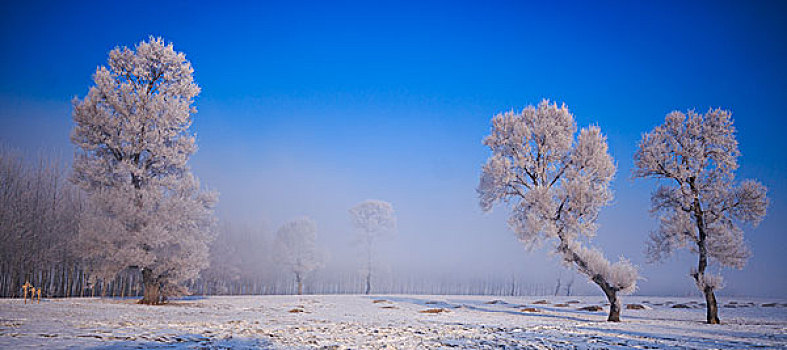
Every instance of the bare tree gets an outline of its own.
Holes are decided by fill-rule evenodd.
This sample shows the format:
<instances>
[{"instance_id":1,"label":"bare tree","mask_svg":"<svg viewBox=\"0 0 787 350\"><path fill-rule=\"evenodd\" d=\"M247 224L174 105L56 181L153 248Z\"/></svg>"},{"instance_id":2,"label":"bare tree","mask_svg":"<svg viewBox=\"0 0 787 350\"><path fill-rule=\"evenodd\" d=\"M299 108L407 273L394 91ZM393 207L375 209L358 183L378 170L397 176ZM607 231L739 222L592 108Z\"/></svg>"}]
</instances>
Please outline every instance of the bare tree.
<instances>
[{"instance_id":1,"label":"bare tree","mask_svg":"<svg viewBox=\"0 0 787 350\"><path fill-rule=\"evenodd\" d=\"M313 220L307 217L302 217L290 221L281 226L277 232L275 240L276 254L276 260L288 270L295 275L297 287L297 294L302 296L303 290L303 279L306 274L318 268L322 265L322 257L316 245L316 233L317 229L316 224Z\"/></svg>"},{"instance_id":2,"label":"bare tree","mask_svg":"<svg viewBox=\"0 0 787 350\"><path fill-rule=\"evenodd\" d=\"M217 194L200 190L199 181L191 174L187 162L196 149L195 137L189 131L195 110L192 103L201 89L193 82L193 69L183 53L177 52L160 38L141 41L134 49L116 48L109 53L108 67L99 67L93 77L94 85L83 100L74 99L73 117L75 125L70 138L80 151L75 155L73 180L89 194L89 207L80 222L80 236L86 243L84 253L96 262L102 272L110 276L130 267L141 271L144 288L142 303L155 304L163 302L167 296L184 292L181 283L195 278L208 263L208 243L212 239L213 211Z\"/></svg>"},{"instance_id":3,"label":"bare tree","mask_svg":"<svg viewBox=\"0 0 787 350\"><path fill-rule=\"evenodd\" d=\"M365 266L365 294L371 294L372 261L374 242L382 238L388 237L394 234L396 229L396 220L393 208L391 204L387 202L378 200L366 200L353 207L350 211L353 224L356 229L360 243L363 246L366 257Z\"/></svg>"},{"instance_id":4,"label":"bare tree","mask_svg":"<svg viewBox=\"0 0 787 350\"><path fill-rule=\"evenodd\" d=\"M636 288L637 270L625 259L621 258L619 262L611 264L598 249L585 247L597 231L597 218L600 208L611 201L612 195L609 184L615 174L615 166L609 153L606 139L597 126L582 128L575 140L576 126L573 116L565 105L559 106L544 100L536 107L528 106L520 113L509 112L496 115L492 120L492 131L483 141L493 152L483 169L478 190L482 209L489 212L495 203L502 202L511 208L508 225L529 248L547 240L557 240L555 249L566 265L573 266L600 287L611 303L608 321L619 321L620 301L617 295L633 292Z\"/></svg>"},{"instance_id":5,"label":"bare tree","mask_svg":"<svg viewBox=\"0 0 787 350\"><path fill-rule=\"evenodd\" d=\"M566 296L571 296L572 290L573 285L575 280L573 273L571 276L571 279L567 282L566 287Z\"/></svg>"},{"instance_id":6,"label":"bare tree","mask_svg":"<svg viewBox=\"0 0 787 350\"><path fill-rule=\"evenodd\" d=\"M719 323L717 304L714 292L722 287L722 276L705 273L711 258L721 265L741 269L751 254L743 239L743 232L736 222L745 222L757 225L765 215L768 204L765 187L757 181L747 180L735 186L735 171L738 167L737 160L740 154L730 111L718 109L711 110L704 114L698 114L692 110L687 113L676 111L668 114L663 124L644 134L634 157L635 162L634 177L653 178L663 180L652 196L652 212L658 214L660 219L660 228L651 234L647 252L651 261L657 261L671 255L675 249L688 246L690 250L698 255L698 265L690 273L698 288L705 296L707 308L707 323L715 324Z\"/></svg>"},{"instance_id":7,"label":"bare tree","mask_svg":"<svg viewBox=\"0 0 787 350\"><path fill-rule=\"evenodd\" d=\"M81 191L62 176L69 170L59 159L45 152L41 152L30 161L26 161L22 155L0 143L0 296L8 297L21 295L23 285L29 283L41 290L44 296L67 296L80 287L83 279L79 272L81 266L76 243L73 238L77 232L77 219L82 210L83 198ZM81 283L73 283L76 279Z\"/></svg>"}]
</instances>

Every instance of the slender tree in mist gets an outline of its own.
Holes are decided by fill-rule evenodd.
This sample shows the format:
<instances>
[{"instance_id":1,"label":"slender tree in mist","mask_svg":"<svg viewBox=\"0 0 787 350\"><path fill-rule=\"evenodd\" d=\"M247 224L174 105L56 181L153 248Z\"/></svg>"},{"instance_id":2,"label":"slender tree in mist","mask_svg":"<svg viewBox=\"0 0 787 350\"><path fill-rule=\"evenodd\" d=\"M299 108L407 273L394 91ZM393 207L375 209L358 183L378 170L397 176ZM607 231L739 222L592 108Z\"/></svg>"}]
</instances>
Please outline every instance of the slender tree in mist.
<instances>
[{"instance_id":1,"label":"slender tree in mist","mask_svg":"<svg viewBox=\"0 0 787 350\"><path fill-rule=\"evenodd\" d=\"M316 223L311 219L307 217L303 217L289 221L281 226L277 231L274 245L277 262L285 268L294 274L297 286L297 294L302 296L303 290L303 279L306 274L318 268L322 265L322 257L316 245L316 234L317 230Z\"/></svg>"},{"instance_id":2,"label":"slender tree in mist","mask_svg":"<svg viewBox=\"0 0 787 350\"><path fill-rule=\"evenodd\" d=\"M371 294L372 263L374 248L374 243L380 239L391 236L395 233L397 225L394 210L391 204L387 202L379 200L367 200L358 204L350 210L351 219L358 235L358 239L364 250L365 260L365 294Z\"/></svg>"},{"instance_id":3,"label":"slender tree in mist","mask_svg":"<svg viewBox=\"0 0 787 350\"><path fill-rule=\"evenodd\" d=\"M246 259L248 250L252 250L256 256L264 257L268 255L260 251L266 246L247 239L240 240L233 234L237 232L227 220L221 220L221 223L217 226L215 239L211 243L209 249L209 266L200 273L201 290L204 294L208 291L218 294L230 294L233 286L241 280L244 272L262 269L264 266L254 266Z\"/></svg>"},{"instance_id":4,"label":"slender tree in mist","mask_svg":"<svg viewBox=\"0 0 787 350\"><path fill-rule=\"evenodd\" d=\"M698 288L705 295L707 311L707 323L715 324L719 323L717 304L714 292L722 287L722 276L705 272L709 263L714 261L723 266L741 269L751 254L744 241L742 229L738 226L739 222L757 225L765 215L768 204L765 187L757 181L747 180L735 185L735 171L738 167L737 160L740 154L730 111L715 109L702 114L691 111L684 113L676 111L667 115L664 123L643 135L634 157L635 162L634 177L653 178L664 180L652 195L652 212L658 214L660 219L660 228L651 234L647 252L650 261L659 261L671 255L675 249L686 247L698 255L698 265L689 272Z\"/></svg>"},{"instance_id":5,"label":"slender tree in mist","mask_svg":"<svg viewBox=\"0 0 787 350\"><path fill-rule=\"evenodd\" d=\"M490 211L495 203L502 202L511 208L509 226L529 249L548 240L556 241L555 250L566 265L573 266L601 288L610 302L609 321L619 321L620 305L618 294L632 293L636 289L637 271L625 258L611 264L598 249L585 247L597 231L597 218L600 208L611 201L612 195L609 184L615 174L615 166L609 153L606 139L597 126L584 127L574 139L577 128L573 116L566 107L543 100L537 107L528 106L520 113L509 112L496 115L492 120L491 134L483 141L492 151L492 155L484 165L478 190L483 211Z\"/></svg>"},{"instance_id":6,"label":"slender tree in mist","mask_svg":"<svg viewBox=\"0 0 787 350\"><path fill-rule=\"evenodd\" d=\"M105 275L113 275L127 268L140 269L145 290L142 304L161 304L167 296L185 292L181 286L183 282L194 279L208 263L208 243L212 239L213 210L218 194L201 190L197 179L191 174L187 161L196 150L195 137L189 131L195 110L192 103L201 89L193 82L193 69L183 53L176 52L171 44L165 44L163 39L152 37L133 48L116 48L109 53L108 67L99 67L93 77L94 85L83 100L74 99L72 142L78 147L74 162L73 180L89 194L89 206L81 218L79 230L85 254Z\"/></svg>"},{"instance_id":7,"label":"slender tree in mist","mask_svg":"<svg viewBox=\"0 0 787 350\"><path fill-rule=\"evenodd\" d=\"M566 287L566 296L571 296L573 284L575 279L573 273L571 276L571 279L567 282Z\"/></svg>"}]
</instances>

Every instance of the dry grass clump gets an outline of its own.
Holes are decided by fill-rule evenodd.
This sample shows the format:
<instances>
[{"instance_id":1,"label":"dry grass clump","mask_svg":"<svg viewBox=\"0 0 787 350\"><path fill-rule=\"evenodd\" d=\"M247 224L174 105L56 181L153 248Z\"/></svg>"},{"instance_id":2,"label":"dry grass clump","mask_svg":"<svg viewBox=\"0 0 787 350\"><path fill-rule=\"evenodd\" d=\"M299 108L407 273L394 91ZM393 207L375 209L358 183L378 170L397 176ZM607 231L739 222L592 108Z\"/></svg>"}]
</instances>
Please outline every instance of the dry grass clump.
<instances>
[{"instance_id":1,"label":"dry grass clump","mask_svg":"<svg viewBox=\"0 0 787 350\"><path fill-rule=\"evenodd\" d=\"M534 302L532 303L534 304L548 304L550 303L546 300L538 300Z\"/></svg>"},{"instance_id":2,"label":"dry grass clump","mask_svg":"<svg viewBox=\"0 0 787 350\"><path fill-rule=\"evenodd\" d=\"M441 308L429 308L431 309L427 309L419 311L419 313L426 313L435 314L439 313L448 312L448 310Z\"/></svg>"},{"instance_id":3,"label":"dry grass clump","mask_svg":"<svg viewBox=\"0 0 787 350\"><path fill-rule=\"evenodd\" d=\"M532 313L536 312L540 312L540 310L536 308L530 307L525 307L520 310L522 312Z\"/></svg>"},{"instance_id":4,"label":"dry grass clump","mask_svg":"<svg viewBox=\"0 0 787 350\"><path fill-rule=\"evenodd\" d=\"M579 308L578 309L578 310L585 311L589 311L594 312L601 311L604 309L600 306L596 305L589 305L591 306L587 306Z\"/></svg>"}]
</instances>

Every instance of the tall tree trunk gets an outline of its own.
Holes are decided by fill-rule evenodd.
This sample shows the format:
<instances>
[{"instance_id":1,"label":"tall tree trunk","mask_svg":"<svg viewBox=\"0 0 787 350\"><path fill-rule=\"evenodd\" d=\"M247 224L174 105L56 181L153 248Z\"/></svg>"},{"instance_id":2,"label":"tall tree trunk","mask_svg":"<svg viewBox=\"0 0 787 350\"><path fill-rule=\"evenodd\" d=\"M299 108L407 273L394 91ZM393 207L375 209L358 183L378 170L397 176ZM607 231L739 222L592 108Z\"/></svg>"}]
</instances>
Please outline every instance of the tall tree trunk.
<instances>
[{"instance_id":1,"label":"tall tree trunk","mask_svg":"<svg viewBox=\"0 0 787 350\"><path fill-rule=\"evenodd\" d=\"M143 298L140 300L139 304L157 305L163 303L163 296L161 292L161 285L158 277L153 275L153 271L147 268L142 268L143 286L144 290L143 294Z\"/></svg>"},{"instance_id":2,"label":"tall tree trunk","mask_svg":"<svg viewBox=\"0 0 787 350\"><path fill-rule=\"evenodd\" d=\"M567 283L566 288L566 296L571 296L572 286L574 282L574 278L572 274L572 279Z\"/></svg>"},{"instance_id":3,"label":"tall tree trunk","mask_svg":"<svg viewBox=\"0 0 787 350\"><path fill-rule=\"evenodd\" d=\"M366 285L365 294L368 295L370 294L371 288L371 272L367 272L366 278L365 279Z\"/></svg>"},{"instance_id":4,"label":"tall tree trunk","mask_svg":"<svg viewBox=\"0 0 787 350\"><path fill-rule=\"evenodd\" d=\"M591 279L595 283L600 287L605 294L610 304L609 315L607 321L612 322L620 322L621 301L617 296L618 290L608 283L601 274L590 275L588 265L578 254L571 250L561 236L561 241L557 251L570 254L570 260L576 265L580 272L587 274Z\"/></svg>"},{"instance_id":5,"label":"tall tree trunk","mask_svg":"<svg viewBox=\"0 0 787 350\"><path fill-rule=\"evenodd\" d=\"M712 286L707 286L704 277L706 268L708 263L706 242L707 236L705 224L704 215L699 198L699 192L695 184L695 179L691 178L689 183L694 195L694 201L693 205L695 220L698 230L699 238L697 241L699 257L698 266L696 273L692 274L697 284L700 288L704 295L706 300L706 315L708 324L719 324L718 309L716 300Z\"/></svg>"},{"instance_id":6,"label":"tall tree trunk","mask_svg":"<svg viewBox=\"0 0 787 350\"><path fill-rule=\"evenodd\" d=\"M599 275L595 275L592 279L597 285L599 285L605 294L610 304L609 314L607 321L612 322L620 322L621 301L617 296L617 290L611 286Z\"/></svg>"},{"instance_id":7,"label":"tall tree trunk","mask_svg":"<svg viewBox=\"0 0 787 350\"><path fill-rule=\"evenodd\" d=\"M301 275L298 273L296 273L297 292L298 295L302 295L303 289L303 285Z\"/></svg>"},{"instance_id":8,"label":"tall tree trunk","mask_svg":"<svg viewBox=\"0 0 787 350\"><path fill-rule=\"evenodd\" d=\"M366 284L365 295L369 295L371 291L371 282L372 260L372 243L370 238L367 242L367 265Z\"/></svg>"},{"instance_id":9,"label":"tall tree trunk","mask_svg":"<svg viewBox=\"0 0 787 350\"><path fill-rule=\"evenodd\" d=\"M613 322L620 322L621 301L616 295L616 291L612 290L614 291L608 292L610 293L605 292L610 303L610 308L608 317L608 321Z\"/></svg>"},{"instance_id":10,"label":"tall tree trunk","mask_svg":"<svg viewBox=\"0 0 787 350\"><path fill-rule=\"evenodd\" d=\"M705 300L706 298L707 311L706 315L708 324L719 324L720 322L718 315L718 309L716 299L714 293L713 288L706 286L704 290Z\"/></svg>"}]
</instances>

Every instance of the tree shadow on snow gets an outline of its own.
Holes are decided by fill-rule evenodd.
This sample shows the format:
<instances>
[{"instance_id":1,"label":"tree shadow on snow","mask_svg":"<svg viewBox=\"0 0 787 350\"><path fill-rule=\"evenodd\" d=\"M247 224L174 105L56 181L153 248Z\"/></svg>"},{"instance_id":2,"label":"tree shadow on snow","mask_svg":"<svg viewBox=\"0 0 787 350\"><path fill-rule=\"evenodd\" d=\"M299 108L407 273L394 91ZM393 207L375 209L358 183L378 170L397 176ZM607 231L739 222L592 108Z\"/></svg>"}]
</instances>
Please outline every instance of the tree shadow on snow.
<instances>
[{"instance_id":1,"label":"tree shadow on snow","mask_svg":"<svg viewBox=\"0 0 787 350\"><path fill-rule=\"evenodd\" d=\"M538 317L560 319L581 322L605 321L600 319L593 319L581 318L572 316L541 312L537 313L529 313L521 312L517 310L497 309L491 307L483 301L475 300L456 300L442 301L427 299L423 299L408 297L391 297L380 296L370 299L383 299L395 302L404 303L408 303L425 307L450 309L461 308L474 311L493 313L501 313L526 317ZM549 307L544 307L539 305L539 309L546 311L564 313L571 313L580 316L590 315L606 317L606 314L600 313L583 312L568 309ZM495 305L502 305L510 308L515 305L503 302Z\"/></svg>"},{"instance_id":2,"label":"tree shadow on snow","mask_svg":"<svg viewBox=\"0 0 787 350\"><path fill-rule=\"evenodd\" d=\"M207 299L207 297L203 295L187 295L189 296L184 296L171 298L168 300L173 301L188 301L203 300Z\"/></svg>"},{"instance_id":3,"label":"tree shadow on snow","mask_svg":"<svg viewBox=\"0 0 787 350\"><path fill-rule=\"evenodd\" d=\"M732 349L741 349L768 348L768 345L763 345L761 340L766 335L754 333L746 332L709 331L707 337L699 336L695 334L687 335L676 335L675 333L685 329L680 327L658 326L659 331L650 332L646 330L629 330L606 328L581 327L581 329L601 334L613 334L617 335L614 339L626 338L637 343L641 347L644 345L649 345L653 347L664 346L666 342L673 342L681 347L692 348L703 348L712 343L713 347ZM719 335L731 336L739 339L725 339L719 337ZM748 338L753 340L750 342L739 338Z\"/></svg>"}]
</instances>

